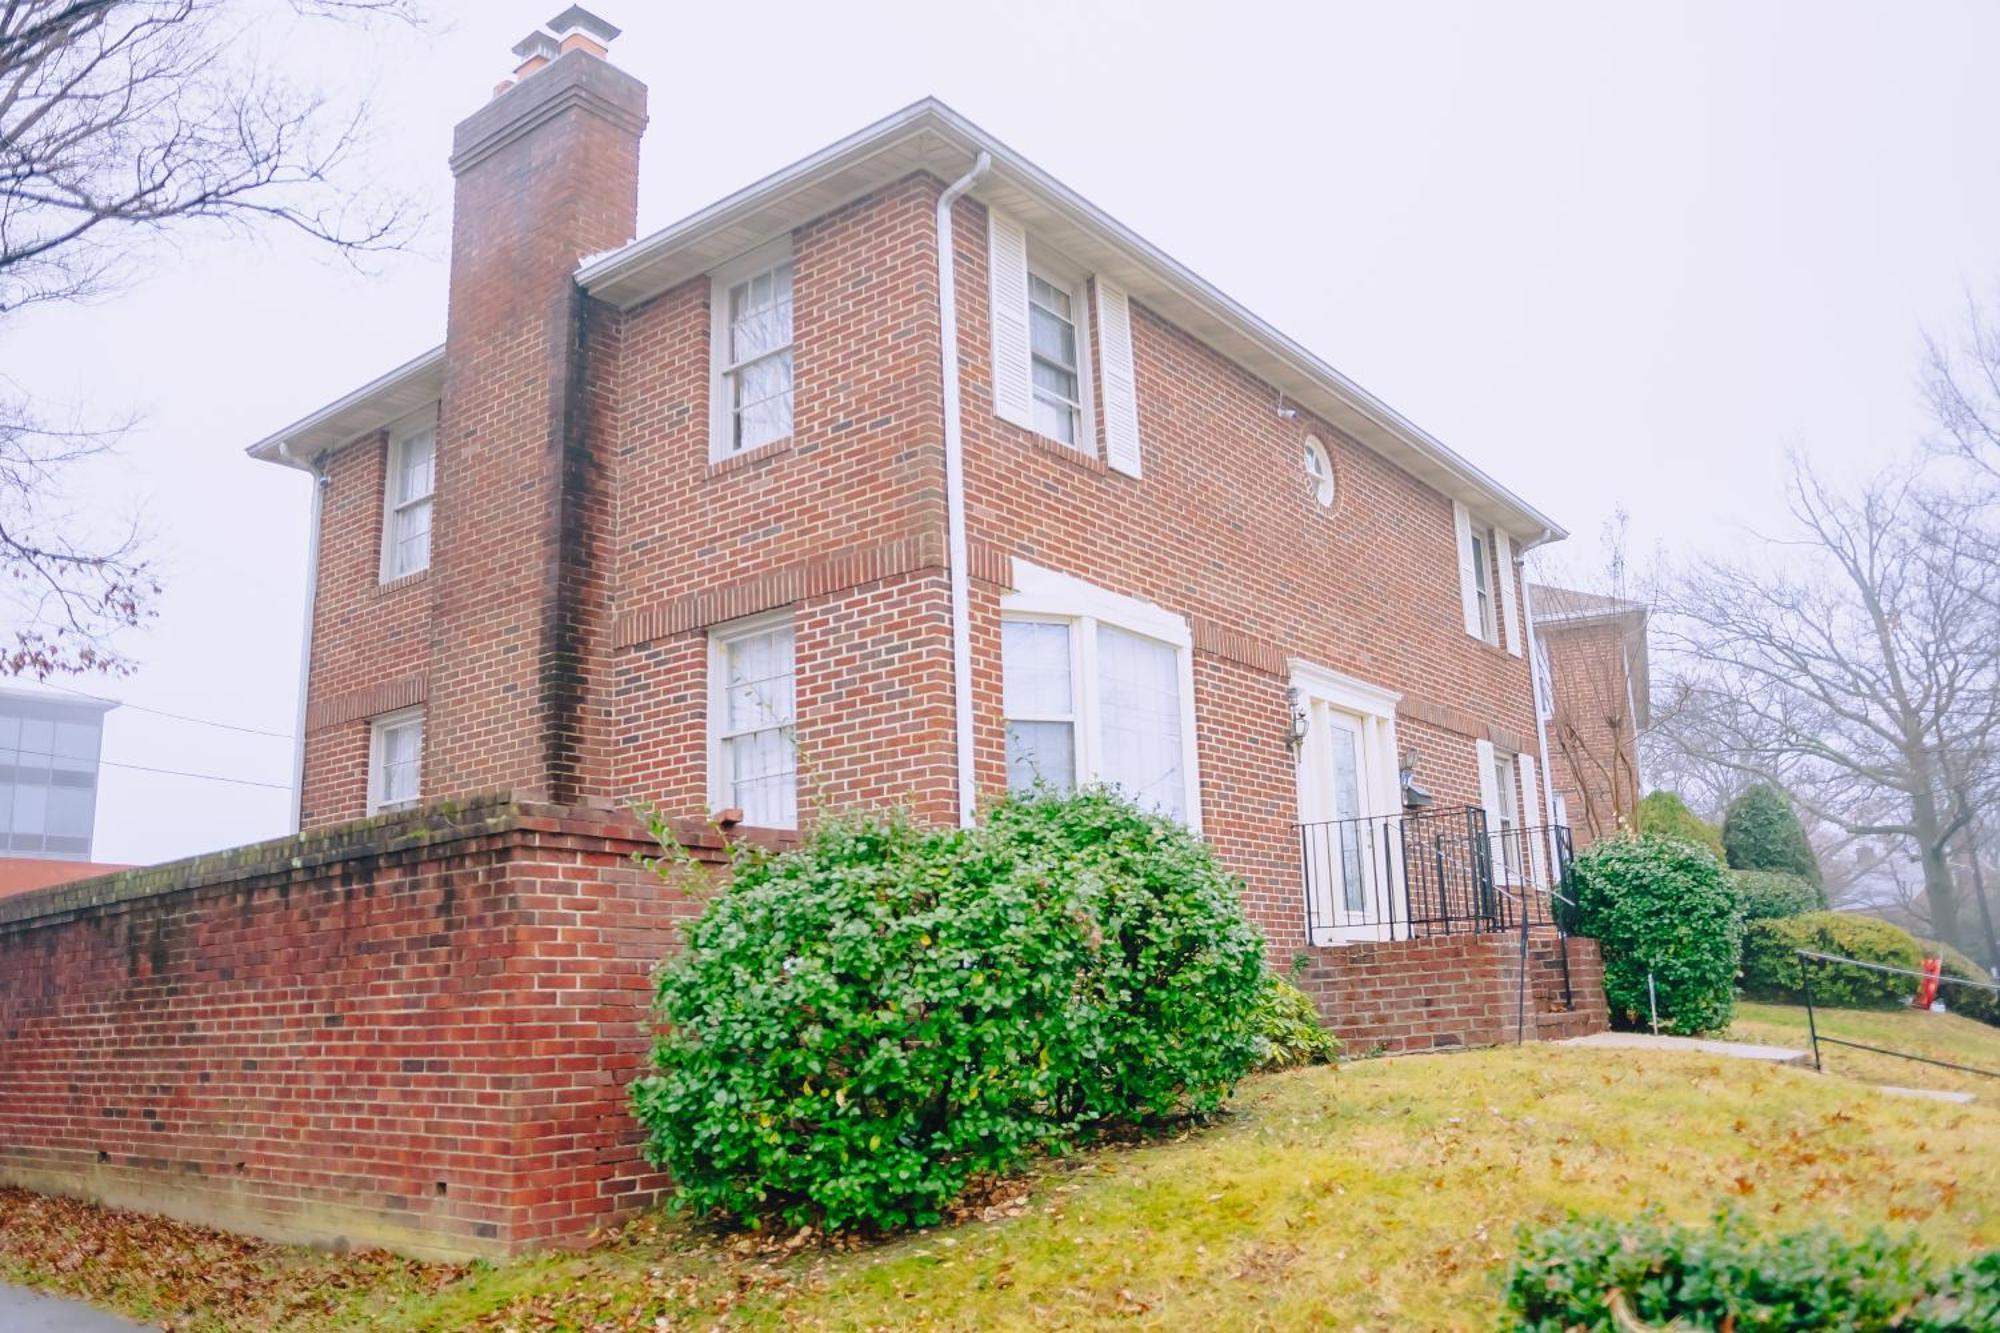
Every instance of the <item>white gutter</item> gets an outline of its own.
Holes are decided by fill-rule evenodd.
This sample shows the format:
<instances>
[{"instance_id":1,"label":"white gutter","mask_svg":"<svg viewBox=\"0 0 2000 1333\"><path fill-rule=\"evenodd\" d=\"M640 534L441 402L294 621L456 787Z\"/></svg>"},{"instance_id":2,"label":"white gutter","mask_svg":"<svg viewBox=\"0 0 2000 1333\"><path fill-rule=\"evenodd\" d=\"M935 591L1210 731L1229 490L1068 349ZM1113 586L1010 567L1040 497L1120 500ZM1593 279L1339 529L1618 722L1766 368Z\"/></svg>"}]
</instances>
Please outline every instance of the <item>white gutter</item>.
<instances>
[{"instance_id":1,"label":"white gutter","mask_svg":"<svg viewBox=\"0 0 2000 1333\"><path fill-rule=\"evenodd\" d=\"M274 450L287 465L309 471L313 479L310 503L302 643L298 674L298 695L295 724L291 832L297 835L302 827L306 732L310 671L313 645L323 493L328 483L323 457L302 464L292 453L289 441L280 441Z\"/></svg>"},{"instance_id":2,"label":"white gutter","mask_svg":"<svg viewBox=\"0 0 2000 1333\"><path fill-rule=\"evenodd\" d=\"M957 320L951 214L952 205L991 167L991 155L981 150L970 171L949 186L938 199L936 221L950 589L951 596L957 803L959 827L973 827L976 808L969 597L969 548L966 517Z\"/></svg>"}]
</instances>

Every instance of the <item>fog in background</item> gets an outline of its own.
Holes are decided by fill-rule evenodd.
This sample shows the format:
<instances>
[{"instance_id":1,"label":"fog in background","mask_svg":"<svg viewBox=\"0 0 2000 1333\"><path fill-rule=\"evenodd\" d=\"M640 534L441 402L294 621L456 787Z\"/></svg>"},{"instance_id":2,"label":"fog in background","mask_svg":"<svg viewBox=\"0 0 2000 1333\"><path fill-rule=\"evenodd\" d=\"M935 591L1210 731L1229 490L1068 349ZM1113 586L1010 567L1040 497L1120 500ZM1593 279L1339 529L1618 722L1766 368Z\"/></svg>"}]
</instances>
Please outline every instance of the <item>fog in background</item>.
<instances>
[{"instance_id":1,"label":"fog in background","mask_svg":"<svg viewBox=\"0 0 2000 1333\"><path fill-rule=\"evenodd\" d=\"M641 188L641 232L651 231L924 95L936 94L1383 398L1571 530L1583 570L1609 514L1629 511L1633 550L1683 552L1736 542L1778 502L1788 447L1853 471L1906 447L1924 427L1915 382L1922 330L1952 331L1967 295L2000 281L1999 6L1982 3L1621 6L1097 3L692 5L599 0L592 7L627 29L611 56L652 88ZM243 447L442 340L451 129L513 64L508 48L562 5L504 1L438 8L432 33L318 34L309 49L269 52L305 80L373 87L377 175L428 200L433 217L421 248L358 272L292 238L197 236L159 254L145 282L90 306L24 312L0 339L0 371L45 401L143 417L118 459L87 479L106 514L138 512L152 533L168 587L131 679L70 683L135 705L232 723L240 732L123 708L107 720L96 858L149 863L286 832L305 567L306 477L244 458ZM263 786L172 776L144 768L190 770Z\"/></svg>"}]
</instances>

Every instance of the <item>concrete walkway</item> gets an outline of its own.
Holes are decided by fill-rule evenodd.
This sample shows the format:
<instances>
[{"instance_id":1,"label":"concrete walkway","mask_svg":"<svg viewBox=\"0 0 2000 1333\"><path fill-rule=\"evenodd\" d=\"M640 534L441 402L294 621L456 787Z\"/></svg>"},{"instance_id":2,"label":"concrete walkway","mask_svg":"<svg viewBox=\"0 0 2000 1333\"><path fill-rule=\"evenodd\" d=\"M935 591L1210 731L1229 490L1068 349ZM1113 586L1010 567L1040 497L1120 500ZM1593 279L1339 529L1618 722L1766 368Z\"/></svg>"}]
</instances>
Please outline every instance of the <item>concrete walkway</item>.
<instances>
[{"instance_id":1,"label":"concrete walkway","mask_svg":"<svg viewBox=\"0 0 2000 1333\"><path fill-rule=\"evenodd\" d=\"M1615 1049L1636 1049L1703 1054L1770 1063L1809 1066L1811 1062L1810 1052L1803 1049L1674 1036L1607 1031L1567 1040L1562 1045Z\"/></svg>"},{"instance_id":2,"label":"concrete walkway","mask_svg":"<svg viewBox=\"0 0 2000 1333\"><path fill-rule=\"evenodd\" d=\"M132 1333L147 1327L99 1310L85 1303L45 1295L19 1287L0 1284L0 1328L10 1333Z\"/></svg>"}]
</instances>

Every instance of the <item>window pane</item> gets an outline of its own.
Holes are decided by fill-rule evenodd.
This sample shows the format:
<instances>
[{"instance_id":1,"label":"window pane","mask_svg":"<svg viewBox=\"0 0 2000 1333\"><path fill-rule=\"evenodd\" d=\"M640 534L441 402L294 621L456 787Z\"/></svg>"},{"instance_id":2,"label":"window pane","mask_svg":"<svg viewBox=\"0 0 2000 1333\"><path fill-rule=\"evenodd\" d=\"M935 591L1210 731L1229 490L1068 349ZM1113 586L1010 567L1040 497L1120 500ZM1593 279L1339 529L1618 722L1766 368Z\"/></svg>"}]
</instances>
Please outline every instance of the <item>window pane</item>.
<instances>
[{"instance_id":1,"label":"window pane","mask_svg":"<svg viewBox=\"0 0 2000 1333\"><path fill-rule=\"evenodd\" d=\"M1141 805L1181 820L1186 816L1186 794L1181 727L1179 653L1170 645L1105 625L1098 630L1099 704L1103 757L1101 777Z\"/></svg>"},{"instance_id":2,"label":"window pane","mask_svg":"<svg viewBox=\"0 0 2000 1333\"><path fill-rule=\"evenodd\" d=\"M1076 411L1068 404L1053 402L1037 392L1033 407L1033 428L1037 433L1071 446L1076 443Z\"/></svg>"},{"instance_id":3,"label":"window pane","mask_svg":"<svg viewBox=\"0 0 2000 1333\"><path fill-rule=\"evenodd\" d=\"M1014 792L1027 792L1039 784L1066 793L1075 786L1075 749L1073 724L1066 722L1009 721L1006 725L1006 750L1008 789Z\"/></svg>"},{"instance_id":4,"label":"window pane","mask_svg":"<svg viewBox=\"0 0 2000 1333\"><path fill-rule=\"evenodd\" d=\"M39 783L23 783L14 788L14 812L13 827L17 834L24 833L41 834L46 826L48 787Z\"/></svg>"},{"instance_id":5,"label":"window pane","mask_svg":"<svg viewBox=\"0 0 2000 1333\"><path fill-rule=\"evenodd\" d=\"M26 755L48 756L54 752L54 723L50 720L29 718L23 719L19 748Z\"/></svg>"},{"instance_id":6,"label":"window pane","mask_svg":"<svg viewBox=\"0 0 2000 1333\"><path fill-rule=\"evenodd\" d=\"M739 452L790 436L793 428L792 406L793 354L786 350L741 368L730 375L735 425L733 448Z\"/></svg>"},{"instance_id":7,"label":"window pane","mask_svg":"<svg viewBox=\"0 0 2000 1333\"><path fill-rule=\"evenodd\" d=\"M1075 328L1067 319L1037 306L1031 308L1031 347L1036 358L1049 361L1061 367L1073 370L1077 365Z\"/></svg>"},{"instance_id":8,"label":"window pane","mask_svg":"<svg viewBox=\"0 0 2000 1333\"><path fill-rule=\"evenodd\" d=\"M729 290L730 321L728 355L732 366L756 358L775 349L789 345L792 340L792 270L790 263L737 284Z\"/></svg>"},{"instance_id":9,"label":"window pane","mask_svg":"<svg viewBox=\"0 0 2000 1333\"><path fill-rule=\"evenodd\" d=\"M380 759L382 769L379 780L380 803L385 808L415 803L420 795L422 736L421 718L385 728L380 736Z\"/></svg>"},{"instance_id":10,"label":"window pane","mask_svg":"<svg viewBox=\"0 0 2000 1333\"><path fill-rule=\"evenodd\" d=\"M399 504L430 495L434 486L435 437L433 430L424 430L408 437L400 443L400 465L396 479L395 502Z\"/></svg>"},{"instance_id":11,"label":"window pane","mask_svg":"<svg viewBox=\"0 0 2000 1333\"><path fill-rule=\"evenodd\" d=\"M1071 628L1068 624L1009 620L1003 622L1003 676L1004 710L1007 718L1063 718L1073 714Z\"/></svg>"},{"instance_id":12,"label":"window pane","mask_svg":"<svg viewBox=\"0 0 2000 1333\"><path fill-rule=\"evenodd\" d=\"M48 790L46 812L48 834L58 836L88 838L92 831L91 791L87 788L65 787L53 787Z\"/></svg>"},{"instance_id":13,"label":"window pane","mask_svg":"<svg viewBox=\"0 0 2000 1333\"><path fill-rule=\"evenodd\" d=\"M398 511L394 516L395 535L390 564L390 577L395 578L427 568L430 561L432 502L425 500Z\"/></svg>"}]
</instances>

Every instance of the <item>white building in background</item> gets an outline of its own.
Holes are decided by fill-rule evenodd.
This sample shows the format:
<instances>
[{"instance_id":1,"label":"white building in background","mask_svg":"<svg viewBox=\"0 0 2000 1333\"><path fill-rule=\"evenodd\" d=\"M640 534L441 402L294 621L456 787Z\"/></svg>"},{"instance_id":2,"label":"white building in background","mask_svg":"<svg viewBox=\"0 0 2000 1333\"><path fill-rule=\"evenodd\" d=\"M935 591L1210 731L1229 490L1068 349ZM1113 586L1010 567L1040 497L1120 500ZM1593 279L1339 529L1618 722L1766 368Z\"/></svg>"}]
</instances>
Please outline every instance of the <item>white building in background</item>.
<instances>
[{"instance_id":1,"label":"white building in background","mask_svg":"<svg viewBox=\"0 0 2000 1333\"><path fill-rule=\"evenodd\" d=\"M19 687L0 687L0 857L91 862L104 714L117 706L115 702Z\"/></svg>"}]
</instances>

